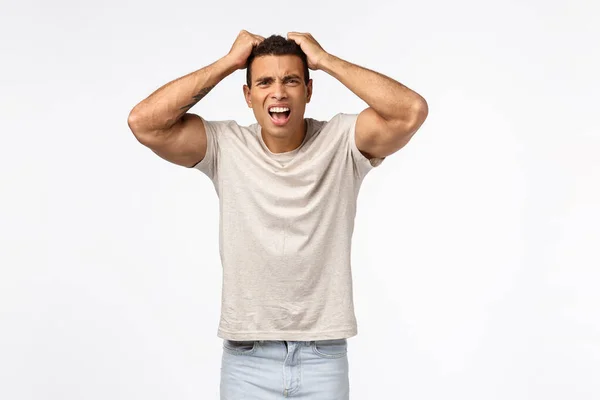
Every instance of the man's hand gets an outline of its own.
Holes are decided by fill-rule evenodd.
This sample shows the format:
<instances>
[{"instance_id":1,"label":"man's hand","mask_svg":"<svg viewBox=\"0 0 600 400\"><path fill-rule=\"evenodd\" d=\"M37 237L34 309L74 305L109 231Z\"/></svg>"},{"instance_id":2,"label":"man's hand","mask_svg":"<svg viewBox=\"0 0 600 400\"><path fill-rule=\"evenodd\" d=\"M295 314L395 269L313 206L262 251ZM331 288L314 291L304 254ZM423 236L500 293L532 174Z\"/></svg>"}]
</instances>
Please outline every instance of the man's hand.
<instances>
[{"instance_id":1,"label":"man's hand","mask_svg":"<svg viewBox=\"0 0 600 400\"><path fill-rule=\"evenodd\" d=\"M308 63L308 67L312 70L316 70L320 69L320 64L325 57L330 56L313 37L310 33L288 32L287 37L297 43L301 47L302 51L306 54Z\"/></svg>"},{"instance_id":2,"label":"man's hand","mask_svg":"<svg viewBox=\"0 0 600 400\"><path fill-rule=\"evenodd\" d=\"M231 59L237 69L245 69L247 66L247 60L253 49L253 47L261 43L265 38L259 35L256 35L242 29L238 35L229 52L226 56Z\"/></svg>"}]
</instances>

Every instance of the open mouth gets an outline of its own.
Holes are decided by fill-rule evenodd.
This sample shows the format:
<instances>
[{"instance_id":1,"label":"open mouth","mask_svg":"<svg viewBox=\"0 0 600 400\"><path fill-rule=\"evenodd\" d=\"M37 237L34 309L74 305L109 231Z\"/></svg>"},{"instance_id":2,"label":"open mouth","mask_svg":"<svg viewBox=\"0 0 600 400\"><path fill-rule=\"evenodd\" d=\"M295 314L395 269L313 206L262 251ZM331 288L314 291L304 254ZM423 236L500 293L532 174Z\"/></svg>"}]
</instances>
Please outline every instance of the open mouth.
<instances>
[{"instance_id":1,"label":"open mouth","mask_svg":"<svg viewBox=\"0 0 600 400\"><path fill-rule=\"evenodd\" d=\"M269 110L269 114L273 123L280 126L284 125L288 122L291 112L289 108L281 107L274 107Z\"/></svg>"}]
</instances>

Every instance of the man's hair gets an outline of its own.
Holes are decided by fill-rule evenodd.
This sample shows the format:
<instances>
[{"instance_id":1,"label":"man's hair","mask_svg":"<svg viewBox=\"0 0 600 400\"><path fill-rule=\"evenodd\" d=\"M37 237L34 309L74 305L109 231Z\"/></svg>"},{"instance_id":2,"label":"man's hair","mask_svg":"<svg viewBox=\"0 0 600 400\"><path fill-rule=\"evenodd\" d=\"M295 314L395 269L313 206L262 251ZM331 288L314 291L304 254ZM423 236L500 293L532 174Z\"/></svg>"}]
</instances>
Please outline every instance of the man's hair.
<instances>
[{"instance_id":1,"label":"man's hair","mask_svg":"<svg viewBox=\"0 0 600 400\"><path fill-rule=\"evenodd\" d=\"M304 78L305 84L308 84L309 78L309 72L307 59L306 55L298 44L294 41L290 39L286 39L279 35L271 35L271 36L262 41L259 45L253 47L253 49L247 60L247 65L246 78L248 87L251 87L251 65L256 57L271 55L279 56L282 55L297 55L302 61L304 69Z\"/></svg>"}]
</instances>

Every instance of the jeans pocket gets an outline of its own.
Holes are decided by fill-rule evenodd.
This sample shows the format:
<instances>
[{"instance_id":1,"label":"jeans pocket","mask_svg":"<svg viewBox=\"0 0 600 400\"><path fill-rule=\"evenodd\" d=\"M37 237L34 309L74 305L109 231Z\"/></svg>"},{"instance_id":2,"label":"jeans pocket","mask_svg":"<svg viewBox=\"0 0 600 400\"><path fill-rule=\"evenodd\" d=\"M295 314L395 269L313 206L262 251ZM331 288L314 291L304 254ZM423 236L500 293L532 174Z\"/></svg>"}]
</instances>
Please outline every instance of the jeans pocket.
<instances>
[{"instance_id":1,"label":"jeans pocket","mask_svg":"<svg viewBox=\"0 0 600 400\"><path fill-rule=\"evenodd\" d=\"M335 339L333 340L321 340L313 341L311 346L314 353L318 356L322 358L339 358L344 357L347 353L347 339Z\"/></svg>"},{"instance_id":2,"label":"jeans pocket","mask_svg":"<svg viewBox=\"0 0 600 400\"><path fill-rule=\"evenodd\" d=\"M225 339L223 341L223 348L227 353L235 355L249 355L253 354L256 350L258 345L258 341L236 341Z\"/></svg>"}]
</instances>

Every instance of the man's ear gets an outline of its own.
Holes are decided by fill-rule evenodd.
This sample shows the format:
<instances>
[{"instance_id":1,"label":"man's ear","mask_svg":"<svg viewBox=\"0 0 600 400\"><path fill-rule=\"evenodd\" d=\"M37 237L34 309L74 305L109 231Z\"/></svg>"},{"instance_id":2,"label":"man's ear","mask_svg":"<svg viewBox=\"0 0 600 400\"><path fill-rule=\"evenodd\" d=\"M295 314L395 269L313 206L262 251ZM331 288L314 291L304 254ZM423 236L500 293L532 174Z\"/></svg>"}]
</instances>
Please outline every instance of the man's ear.
<instances>
[{"instance_id":1,"label":"man's ear","mask_svg":"<svg viewBox=\"0 0 600 400\"><path fill-rule=\"evenodd\" d=\"M252 108L252 105L250 93L250 89L247 85L243 85L243 89L245 100L249 108Z\"/></svg>"},{"instance_id":2,"label":"man's ear","mask_svg":"<svg viewBox=\"0 0 600 400\"><path fill-rule=\"evenodd\" d=\"M312 83L313 85L313 80L311 79L309 79L307 86L307 99L306 103L309 103L311 99L313 88Z\"/></svg>"}]
</instances>

